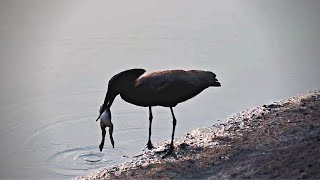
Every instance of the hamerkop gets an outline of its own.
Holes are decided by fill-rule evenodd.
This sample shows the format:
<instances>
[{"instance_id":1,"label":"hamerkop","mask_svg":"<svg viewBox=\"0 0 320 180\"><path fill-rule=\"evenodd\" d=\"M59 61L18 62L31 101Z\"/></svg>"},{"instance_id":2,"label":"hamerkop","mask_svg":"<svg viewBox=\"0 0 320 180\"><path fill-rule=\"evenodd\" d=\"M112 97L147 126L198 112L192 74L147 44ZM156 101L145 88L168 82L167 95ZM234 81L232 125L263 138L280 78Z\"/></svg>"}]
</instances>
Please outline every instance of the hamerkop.
<instances>
[{"instance_id":1,"label":"hamerkop","mask_svg":"<svg viewBox=\"0 0 320 180\"><path fill-rule=\"evenodd\" d=\"M112 146L114 147L113 132L113 125L111 121L111 115L110 108L116 96L120 95L123 100L129 103L139 106L148 107L149 109L149 134L147 146L148 150L153 148L151 141L151 126L153 117L151 108L154 106L161 106L170 108L173 120L173 127L170 147L165 156L172 154L174 147L173 143L176 124L176 119L172 108L176 106L177 104L185 101L197 95L205 89L212 86L217 87L221 86L217 79L215 74L209 71L193 70L167 70L148 73L143 69L131 69L119 73L113 76L109 81L108 88L103 105L100 108L98 120L100 118L100 125L102 132L102 140L99 146L100 151L102 151L104 144L106 132L105 128L109 126L109 133Z\"/></svg>"}]
</instances>

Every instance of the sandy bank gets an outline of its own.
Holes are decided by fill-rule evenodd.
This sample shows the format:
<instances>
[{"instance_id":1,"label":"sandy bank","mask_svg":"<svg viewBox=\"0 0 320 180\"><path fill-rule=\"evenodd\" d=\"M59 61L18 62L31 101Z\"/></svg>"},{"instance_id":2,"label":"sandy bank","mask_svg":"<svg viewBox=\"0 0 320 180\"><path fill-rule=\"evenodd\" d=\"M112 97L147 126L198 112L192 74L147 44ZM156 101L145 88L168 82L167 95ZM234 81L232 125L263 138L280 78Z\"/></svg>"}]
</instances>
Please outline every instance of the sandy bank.
<instances>
[{"instance_id":1,"label":"sandy bank","mask_svg":"<svg viewBox=\"0 0 320 180\"><path fill-rule=\"evenodd\" d=\"M129 162L116 166L101 170L85 177L79 177L79 179L167 179L172 178L183 179L187 178L204 179L209 179L276 178L282 179L303 178L307 178L320 179L320 90L310 92L288 99L241 112L230 118L226 123L218 124L205 128L197 129L181 138L175 140L177 159L174 158L160 159L163 154L162 150L166 148L166 143L159 144L157 149L145 152L140 156Z\"/></svg>"}]
</instances>

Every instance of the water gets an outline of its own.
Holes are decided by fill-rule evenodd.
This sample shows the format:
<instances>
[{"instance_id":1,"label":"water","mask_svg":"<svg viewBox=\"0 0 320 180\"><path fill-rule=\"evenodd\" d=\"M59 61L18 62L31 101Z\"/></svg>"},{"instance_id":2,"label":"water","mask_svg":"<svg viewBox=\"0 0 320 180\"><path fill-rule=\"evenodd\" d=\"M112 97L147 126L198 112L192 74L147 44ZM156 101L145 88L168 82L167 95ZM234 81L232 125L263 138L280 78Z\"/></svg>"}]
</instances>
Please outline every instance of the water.
<instances>
[{"instance_id":1,"label":"water","mask_svg":"<svg viewBox=\"0 0 320 180\"><path fill-rule=\"evenodd\" d=\"M123 162L140 153L147 142L148 130L148 109L125 103L118 96L112 107L114 130L115 148L106 140L104 152L100 153L98 148L101 138L99 123L95 122L99 107L103 101L109 78L117 72L135 67L143 67L148 71L179 68L213 70L222 84L222 88L209 88L196 97L174 108L177 119L176 138L195 128L216 123L218 119L222 120L241 110L288 97L320 87L319 54L320 41L318 34L320 30L318 2L282 1L252 1L248 2L226 1L168 1L120 2L38 1L34 0L26 2L11 1L0 1L0 51L1 63L0 80L1 84L0 107L1 120L0 133L0 178L30 178L34 179L65 178L86 174L99 168ZM169 108L156 107L152 109L154 116L152 138L154 144L161 141L170 139L172 124Z\"/></svg>"}]
</instances>

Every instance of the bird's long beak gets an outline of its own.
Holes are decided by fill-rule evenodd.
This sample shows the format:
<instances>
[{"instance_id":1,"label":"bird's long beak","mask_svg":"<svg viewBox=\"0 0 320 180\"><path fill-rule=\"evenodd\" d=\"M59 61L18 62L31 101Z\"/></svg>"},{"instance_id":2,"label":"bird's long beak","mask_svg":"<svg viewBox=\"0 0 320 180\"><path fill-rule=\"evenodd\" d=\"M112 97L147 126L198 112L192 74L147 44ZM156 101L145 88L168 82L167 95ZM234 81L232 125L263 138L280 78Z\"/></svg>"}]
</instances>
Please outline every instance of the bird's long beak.
<instances>
[{"instance_id":1,"label":"bird's long beak","mask_svg":"<svg viewBox=\"0 0 320 180\"><path fill-rule=\"evenodd\" d=\"M97 122L99 120L100 116L100 114L96 120Z\"/></svg>"}]
</instances>

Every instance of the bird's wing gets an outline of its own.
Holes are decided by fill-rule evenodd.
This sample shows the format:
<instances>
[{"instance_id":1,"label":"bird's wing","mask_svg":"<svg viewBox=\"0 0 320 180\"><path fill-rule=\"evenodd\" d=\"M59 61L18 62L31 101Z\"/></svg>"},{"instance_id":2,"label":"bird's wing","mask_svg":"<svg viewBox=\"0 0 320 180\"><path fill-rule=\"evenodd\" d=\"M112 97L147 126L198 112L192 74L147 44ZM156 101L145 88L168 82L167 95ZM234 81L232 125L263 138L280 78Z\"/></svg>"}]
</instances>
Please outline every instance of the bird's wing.
<instances>
[{"instance_id":1,"label":"bird's wing","mask_svg":"<svg viewBox=\"0 0 320 180\"><path fill-rule=\"evenodd\" d=\"M141 88L145 90L145 92L152 92L155 96L166 97L172 97L170 98L179 97L184 97L194 93L198 89L201 87L201 82L199 78L192 71L176 70L170 70L168 71L160 71L152 73L145 74L137 79L137 87Z\"/></svg>"}]
</instances>

